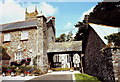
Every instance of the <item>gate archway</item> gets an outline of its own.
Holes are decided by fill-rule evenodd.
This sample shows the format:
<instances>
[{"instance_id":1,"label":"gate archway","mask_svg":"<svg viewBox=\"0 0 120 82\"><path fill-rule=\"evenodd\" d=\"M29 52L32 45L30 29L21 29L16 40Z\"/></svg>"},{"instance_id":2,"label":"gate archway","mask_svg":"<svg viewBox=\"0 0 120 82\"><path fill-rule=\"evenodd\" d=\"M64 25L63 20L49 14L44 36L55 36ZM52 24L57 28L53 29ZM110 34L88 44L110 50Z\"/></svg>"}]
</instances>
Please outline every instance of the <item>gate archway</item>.
<instances>
[{"instance_id":1,"label":"gate archway","mask_svg":"<svg viewBox=\"0 0 120 82\"><path fill-rule=\"evenodd\" d=\"M82 42L80 41L75 41L73 42L69 42L55 43L50 43L49 46L47 53L48 57L48 61L50 66L50 68L58 68L56 67L67 68L65 67L69 68L74 67L79 67L80 69L81 65L81 62L80 64L81 59L82 49ZM61 59L62 56L63 59Z\"/></svg>"}]
</instances>

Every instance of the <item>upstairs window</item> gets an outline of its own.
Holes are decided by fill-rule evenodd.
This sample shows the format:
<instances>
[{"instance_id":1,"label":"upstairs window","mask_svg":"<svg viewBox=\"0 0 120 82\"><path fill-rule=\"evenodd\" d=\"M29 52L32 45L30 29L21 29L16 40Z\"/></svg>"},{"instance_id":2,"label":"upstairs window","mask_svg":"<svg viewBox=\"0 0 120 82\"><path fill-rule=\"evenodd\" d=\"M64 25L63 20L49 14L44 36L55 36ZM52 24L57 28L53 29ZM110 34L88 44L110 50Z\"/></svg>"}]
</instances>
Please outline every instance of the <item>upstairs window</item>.
<instances>
[{"instance_id":1,"label":"upstairs window","mask_svg":"<svg viewBox=\"0 0 120 82\"><path fill-rule=\"evenodd\" d=\"M28 38L28 31L22 31L21 34L21 40L27 40Z\"/></svg>"},{"instance_id":2,"label":"upstairs window","mask_svg":"<svg viewBox=\"0 0 120 82\"><path fill-rule=\"evenodd\" d=\"M5 43L6 41L10 41L11 38L10 33L5 33L4 35L4 39Z\"/></svg>"}]
</instances>

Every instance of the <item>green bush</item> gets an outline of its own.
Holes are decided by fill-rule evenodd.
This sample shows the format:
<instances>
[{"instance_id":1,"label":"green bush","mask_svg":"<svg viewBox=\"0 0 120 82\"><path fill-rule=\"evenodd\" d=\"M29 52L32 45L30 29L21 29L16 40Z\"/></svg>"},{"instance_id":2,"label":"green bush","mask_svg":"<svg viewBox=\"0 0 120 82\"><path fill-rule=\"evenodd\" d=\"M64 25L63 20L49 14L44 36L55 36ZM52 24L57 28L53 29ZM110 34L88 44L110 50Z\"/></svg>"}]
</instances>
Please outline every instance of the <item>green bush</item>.
<instances>
[{"instance_id":1,"label":"green bush","mask_svg":"<svg viewBox=\"0 0 120 82\"><path fill-rule=\"evenodd\" d=\"M31 74L39 75L43 74L42 73L40 69L37 69L33 71L32 70Z\"/></svg>"},{"instance_id":2,"label":"green bush","mask_svg":"<svg viewBox=\"0 0 120 82\"><path fill-rule=\"evenodd\" d=\"M23 69L27 71L28 70L32 69L32 67L28 66L30 67L20 66L17 68L22 69Z\"/></svg>"},{"instance_id":3,"label":"green bush","mask_svg":"<svg viewBox=\"0 0 120 82\"><path fill-rule=\"evenodd\" d=\"M7 69L16 69L18 67L16 66L7 66Z\"/></svg>"},{"instance_id":4,"label":"green bush","mask_svg":"<svg viewBox=\"0 0 120 82\"><path fill-rule=\"evenodd\" d=\"M83 74L77 73L75 75L76 82L100 82L97 77L94 77L87 74Z\"/></svg>"}]
</instances>

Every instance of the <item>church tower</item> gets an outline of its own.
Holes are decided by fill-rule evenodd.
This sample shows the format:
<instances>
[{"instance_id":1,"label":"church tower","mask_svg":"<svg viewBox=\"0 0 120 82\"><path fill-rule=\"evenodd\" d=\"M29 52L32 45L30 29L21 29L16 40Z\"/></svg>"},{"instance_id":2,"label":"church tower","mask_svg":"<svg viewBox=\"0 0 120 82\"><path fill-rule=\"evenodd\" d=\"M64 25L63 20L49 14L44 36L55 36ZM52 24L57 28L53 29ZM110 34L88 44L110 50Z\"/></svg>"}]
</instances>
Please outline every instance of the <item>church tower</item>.
<instances>
[{"instance_id":1,"label":"church tower","mask_svg":"<svg viewBox=\"0 0 120 82\"><path fill-rule=\"evenodd\" d=\"M37 9L36 5L35 8L34 12L28 13L28 12L26 7L25 16L25 20L37 19L36 18L38 14L39 14L37 10Z\"/></svg>"}]
</instances>

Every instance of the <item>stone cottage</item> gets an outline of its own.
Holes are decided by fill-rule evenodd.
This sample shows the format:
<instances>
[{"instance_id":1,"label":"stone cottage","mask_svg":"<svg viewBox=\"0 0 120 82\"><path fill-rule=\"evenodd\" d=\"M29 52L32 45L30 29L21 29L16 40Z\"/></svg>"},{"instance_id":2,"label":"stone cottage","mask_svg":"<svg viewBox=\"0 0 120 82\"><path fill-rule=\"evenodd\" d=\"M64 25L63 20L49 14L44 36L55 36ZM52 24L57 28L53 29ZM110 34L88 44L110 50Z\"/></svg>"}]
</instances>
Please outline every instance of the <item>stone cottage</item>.
<instances>
[{"instance_id":1,"label":"stone cottage","mask_svg":"<svg viewBox=\"0 0 120 82\"><path fill-rule=\"evenodd\" d=\"M11 59L7 62L9 63L15 61L19 62L20 61L24 59L27 60L29 57L31 60L30 64L31 66L35 66L35 65L41 68L45 66L48 66L52 61L52 67L57 67L59 66L54 66L58 63L60 63L60 67L65 68L67 67L68 68L77 66L78 67L80 66L80 56L79 56L82 52L82 43L81 41L60 43L55 43L55 17L51 16L50 17L46 17L40 13L40 16L37 10L37 8L35 8L34 12L28 13L27 9L26 8L25 17L25 21L23 21L11 23L0 25L1 31L0 35L1 37L1 43L3 48L6 48L6 52L10 57ZM57 52L57 54L55 50L59 50ZM71 55L70 57L70 53L72 53ZM78 57L79 59L75 59ZM3 64L5 64L4 61ZM53 53L52 55L50 54ZM75 62L76 64L73 63ZM53 61L54 59L54 63ZM76 56L73 56L74 55ZM53 56L55 57L52 57ZM58 61L59 60L61 61Z\"/></svg>"},{"instance_id":2,"label":"stone cottage","mask_svg":"<svg viewBox=\"0 0 120 82\"><path fill-rule=\"evenodd\" d=\"M48 63L47 58L47 54L48 44L52 42L55 42L55 17L51 16L50 17L46 17L43 15L38 13L37 8L35 8L35 11L29 14L26 8L25 17L25 21L16 22L0 25L1 31L0 36L1 34L1 40L0 45L1 43L3 47L7 49L6 51L7 53L11 58L9 62L14 61L18 61L22 59L31 58L31 62L30 65L34 65L41 66L46 65Z\"/></svg>"},{"instance_id":3,"label":"stone cottage","mask_svg":"<svg viewBox=\"0 0 120 82\"><path fill-rule=\"evenodd\" d=\"M11 23L0 25L0 34L1 38L0 44L6 49L6 53L10 56L11 60L10 58L9 62L14 61L19 61L23 59L31 58L31 61L30 66L35 65L42 68L43 67L50 64L48 64L48 62L51 63L51 68L52 67L70 67L80 67L84 73L94 76L98 77L99 79L103 81L106 80L115 80L115 72L112 70L114 70L112 54L110 49L106 49L103 53L103 50L102 49L106 46L107 42L104 38L106 32L103 34L104 31L100 29L105 28L106 28L106 30L110 29L109 30L107 34L112 33L110 30L115 31L113 32L118 32L118 28L108 27L106 26L103 27L99 25L93 24L89 24L86 33L85 39L83 42L81 41L64 42L60 43L55 43L55 17L51 16L50 17L46 17L43 15L38 13L37 8L35 8L35 11L31 13L28 13L26 8L25 17L25 21L23 21ZM62 63L62 60L65 60L64 63ZM60 65L62 64L65 64L61 66ZM61 54L63 54L65 55L61 55ZM73 58L74 56L75 58L75 59Z\"/></svg>"}]
</instances>

